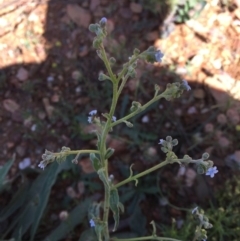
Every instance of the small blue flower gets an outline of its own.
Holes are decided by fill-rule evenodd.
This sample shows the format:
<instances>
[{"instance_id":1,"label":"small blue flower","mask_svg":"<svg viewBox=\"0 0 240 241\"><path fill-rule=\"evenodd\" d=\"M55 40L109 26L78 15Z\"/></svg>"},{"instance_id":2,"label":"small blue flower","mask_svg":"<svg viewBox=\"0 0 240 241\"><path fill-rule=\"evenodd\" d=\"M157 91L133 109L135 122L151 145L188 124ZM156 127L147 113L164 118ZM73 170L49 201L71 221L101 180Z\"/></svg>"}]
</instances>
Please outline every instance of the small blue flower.
<instances>
[{"instance_id":1,"label":"small blue flower","mask_svg":"<svg viewBox=\"0 0 240 241\"><path fill-rule=\"evenodd\" d=\"M209 175L212 179L216 173L218 173L217 167L215 166L216 167L211 167L207 170L206 175Z\"/></svg>"},{"instance_id":2,"label":"small blue flower","mask_svg":"<svg viewBox=\"0 0 240 241\"><path fill-rule=\"evenodd\" d=\"M93 110L89 112L89 115L92 116L97 114L97 110Z\"/></svg>"},{"instance_id":3,"label":"small blue flower","mask_svg":"<svg viewBox=\"0 0 240 241\"><path fill-rule=\"evenodd\" d=\"M99 22L101 26L105 26L107 22L107 18L103 17L100 21L101 22Z\"/></svg>"},{"instance_id":4,"label":"small blue flower","mask_svg":"<svg viewBox=\"0 0 240 241\"><path fill-rule=\"evenodd\" d=\"M164 140L162 139L160 139L158 144L163 144L164 142Z\"/></svg>"},{"instance_id":5,"label":"small blue flower","mask_svg":"<svg viewBox=\"0 0 240 241\"><path fill-rule=\"evenodd\" d=\"M113 123L114 122L116 122L116 117L114 115L112 118Z\"/></svg>"},{"instance_id":6,"label":"small blue flower","mask_svg":"<svg viewBox=\"0 0 240 241\"><path fill-rule=\"evenodd\" d=\"M90 115L88 118L88 123L92 123L92 117Z\"/></svg>"},{"instance_id":7,"label":"small blue flower","mask_svg":"<svg viewBox=\"0 0 240 241\"><path fill-rule=\"evenodd\" d=\"M196 213L196 212L198 209L198 207L196 207L192 210L192 214Z\"/></svg>"},{"instance_id":8,"label":"small blue flower","mask_svg":"<svg viewBox=\"0 0 240 241\"><path fill-rule=\"evenodd\" d=\"M155 56L156 62L157 62L161 63L162 61L162 59L164 55L160 50L158 50L155 52Z\"/></svg>"},{"instance_id":9,"label":"small blue flower","mask_svg":"<svg viewBox=\"0 0 240 241\"><path fill-rule=\"evenodd\" d=\"M90 223L90 227L95 227L95 223L93 219L92 219L88 222Z\"/></svg>"},{"instance_id":10,"label":"small blue flower","mask_svg":"<svg viewBox=\"0 0 240 241\"><path fill-rule=\"evenodd\" d=\"M182 84L187 91L191 90L191 87L189 86L187 81L185 80L184 79Z\"/></svg>"}]
</instances>

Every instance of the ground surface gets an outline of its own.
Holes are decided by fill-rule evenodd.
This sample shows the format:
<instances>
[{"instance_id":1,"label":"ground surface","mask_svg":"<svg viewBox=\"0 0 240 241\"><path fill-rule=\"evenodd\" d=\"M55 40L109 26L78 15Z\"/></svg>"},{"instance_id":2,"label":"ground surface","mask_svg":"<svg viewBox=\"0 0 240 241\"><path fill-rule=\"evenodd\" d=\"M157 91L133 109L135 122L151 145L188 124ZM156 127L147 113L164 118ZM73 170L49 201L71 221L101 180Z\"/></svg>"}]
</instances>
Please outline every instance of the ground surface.
<instances>
[{"instance_id":1,"label":"ground surface","mask_svg":"<svg viewBox=\"0 0 240 241\"><path fill-rule=\"evenodd\" d=\"M205 150L211 154L211 158L219 168L219 172L215 180L206 178L205 183L216 189L233 173L240 162L240 71L240 6L237 6L237 1L228 5L221 4L217 1L208 1L198 17L177 25L172 17L166 18L172 12L167 6L157 5L156 12L148 9L146 5L129 1L110 1L106 0L72 1L67 4L59 1L1 1L0 3L0 72L0 121L1 145L0 164L4 164L16 152L16 161L10 173L11 177L18 174L24 162L37 168L45 149L56 151L63 146L68 146L72 149L82 149L95 146L94 138L89 134L94 127L87 123L87 113L93 109L97 109L103 113L108 111L111 96L110 85L98 81L98 73L106 70L92 47L93 34L88 31L89 24L97 22L104 16L108 18L108 29L110 36L105 43L109 56L116 57L119 69L131 54L134 48L145 49L150 45L160 48L165 54L163 64L153 66L140 62L137 78L130 80L124 91L122 101L126 104L120 104L116 116L119 117L126 113L131 101L137 99L144 104L152 96L154 83L158 84L163 88L170 82L186 79L193 89L171 103L163 101L155 106L136 120L136 132L119 127L109 138L109 146L115 148L117 156L113 163L122 160L126 164L135 163L135 170L141 171L163 157L159 150L158 139L171 135L179 139L180 144L176 154L182 155L186 153L198 159ZM180 180L183 188L182 192L190 198L178 201L175 205L184 206L203 201L210 196L208 192L203 193L204 185L194 190L193 185L196 181L196 171L192 168L184 169L182 174L176 167L164 170L162 188L173 190L172 195L179 191L175 182L169 184L168 179L177 175L176 183ZM87 158L80 162L83 172L92 172ZM117 168L113 164L110 169L117 180L122 178ZM172 210L172 217L179 217L179 212ZM116 137L123 132L121 138ZM174 202L174 196L169 198Z\"/></svg>"}]
</instances>

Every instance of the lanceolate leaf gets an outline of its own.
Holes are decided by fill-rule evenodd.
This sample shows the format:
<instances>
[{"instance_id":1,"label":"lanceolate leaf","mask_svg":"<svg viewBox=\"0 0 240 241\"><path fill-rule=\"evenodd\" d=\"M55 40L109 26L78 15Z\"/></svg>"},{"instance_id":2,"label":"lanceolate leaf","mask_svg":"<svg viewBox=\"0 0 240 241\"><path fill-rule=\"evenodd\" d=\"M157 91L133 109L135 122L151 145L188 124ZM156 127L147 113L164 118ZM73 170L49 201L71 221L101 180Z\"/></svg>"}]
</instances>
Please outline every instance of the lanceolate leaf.
<instances>
[{"instance_id":1,"label":"lanceolate leaf","mask_svg":"<svg viewBox=\"0 0 240 241\"><path fill-rule=\"evenodd\" d=\"M4 184L4 180L7 174L13 163L15 159L15 157L14 157L6 163L0 170L0 193L3 188Z\"/></svg>"},{"instance_id":2,"label":"lanceolate leaf","mask_svg":"<svg viewBox=\"0 0 240 241\"><path fill-rule=\"evenodd\" d=\"M60 225L47 236L44 240L45 241L58 241L65 237L71 230L79 224L83 222L87 215L88 207L90 205L91 201L90 199L86 199L86 200L82 202L70 212L68 219L64 221L62 221ZM90 241L94 240L95 241L97 239L87 239L84 241Z\"/></svg>"},{"instance_id":3,"label":"lanceolate leaf","mask_svg":"<svg viewBox=\"0 0 240 241\"><path fill-rule=\"evenodd\" d=\"M110 209L112 210L114 219L115 221L115 223L113 231L116 231L117 228L119 223L119 199L118 190L116 189L112 189L110 192ZM122 207L120 203L121 209Z\"/></svg>"}]
</instances>

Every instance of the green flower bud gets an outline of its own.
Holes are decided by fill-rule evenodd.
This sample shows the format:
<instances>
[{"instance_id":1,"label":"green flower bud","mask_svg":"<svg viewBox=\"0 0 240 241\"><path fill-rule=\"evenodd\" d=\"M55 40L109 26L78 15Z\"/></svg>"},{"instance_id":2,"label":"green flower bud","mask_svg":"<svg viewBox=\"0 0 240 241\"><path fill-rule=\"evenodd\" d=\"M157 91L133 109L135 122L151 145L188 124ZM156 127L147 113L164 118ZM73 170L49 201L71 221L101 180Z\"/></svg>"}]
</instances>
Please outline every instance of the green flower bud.
<instances>
[{"instance_id":1,"label":"green flower bud","mask_svg":"<svg viewBox=\"0 0 240 241\"><path fill-rule=\"evenodd\" d=\"M116 59L113 57L112 56L109 60L110 64L113 65L116 63Z\"/></svg>"},{"instance_id":2,"label":"green flower bud","mask_svg":"<svg viewBox=\"0 0 240 241\"><path fill-rule=\"evenodd\" d=\"M202 155L202 159L205 160L207 160L209 158L209 154L207 153L203 153Z\"/></svg>"},{"instance_id":3,"label":"green flower bud","mask_svg":"<svg viewBox=\"0 0 240 241\"><path fill-rule=\"evenodd\" d=\"M140 109L141 107L141 103L134 101L133 100L132 105L130 109L131 112L133 112Z\"/></svg>"},{"instance_id":4,"label":"green flower bud","mask_svg":"<svg viewBox=\"0 0 240 241\"><path fill-rule=\"evenodd\" d=\"M109 159L111 157L115 150L112 148L108 148L105 155L105 159Z\"/></svg>"},{"instance_id":5,"label":"green flower bud","mask_svg":"<svg viewBox=\"0 0 240 241\"><path fill-rule=\"evenodd\" d=\"M89 31L96 33L97 29L99 28L98 25L94 24L90 24L89 27Z\"/></svg>"},{"instance_id":6,"label":"green flower bud","mask_svg":"<svg viewBox=\"0 0 240 241\"><path fill-rule=\"evenodd\" d=\"M99 79L98 77L99 81L103 81L111 78L108 77L108 76L102 73L99 74Z\"/></svg>"},{"instance_id":7,"label":"green flower bud","mask_svg":"<svg viewBox=\"0 0 240 241\"><path fill-rule=\"evenodd\" d=\"M126 127L132 128L133 126L134 125L130 122L126 121L123 122L128 126Z\"/></svg>"},{"instance_id":8,"label":"green flower bud","mask_svg":"<svg viewBox=\"0 0 240 241\"><path fill-rule=\"evenodd\" d=\"M136 48L134 50L134 55L137 56L140 52L140 50Z\"/></svg>"}]
</instances>

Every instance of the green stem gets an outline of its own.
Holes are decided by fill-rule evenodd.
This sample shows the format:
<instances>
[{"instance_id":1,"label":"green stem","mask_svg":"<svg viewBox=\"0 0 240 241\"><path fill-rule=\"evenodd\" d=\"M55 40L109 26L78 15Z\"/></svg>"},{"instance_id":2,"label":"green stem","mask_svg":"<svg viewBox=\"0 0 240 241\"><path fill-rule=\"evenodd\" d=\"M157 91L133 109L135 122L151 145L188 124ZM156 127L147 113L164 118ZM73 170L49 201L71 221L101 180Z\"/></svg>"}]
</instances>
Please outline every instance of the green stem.
<instances>
[{"instance_id":1,"label":"green stem","mask_svg":"<svg viewBox=\"0 0 240 241\"><path fill-rule=\"evenodd\" d=\"M83 154L94 153L99 154L99 151L97 150L72 150L64 152L66 155L77 154ZM62 153L54 153L54 155L62 155Z\"/></svg>"},{"instance_id":2,"label":"green stem","mask_svg":"<svg viewBox=\"0 0 240 241\"><path fill-rule=\"evenodd\" d=\"M127 72L128 71L128 67L136 61L139 57L139 55L136 57L132 57L130 61L129 61L127 66L124 68L123 69L118 76L117 81L119 82L122 78ZM145 52L144 50L143 54Z\"/></svg>"},{"instance_id":3,"label":"green stem","mask_svg":"<svg viewBox=\"0 0 240 241\"><path fill-rule=\"evenodd\" d=\"M128 73L123 79L121 84L119 88L117 93L117 97L119 97L122 91L123 87L124 87L129 76Z\"/></svg>"},{"instance_id":4,"label":"green stem","mask_svg":"<svg viewBox=\"0 0 240 241\"><path fill-rule=\"evenodd\" d=\"M152 104L157 101L163 97L164 97L164 93L161 94L157 96L156 96L144 105L140 107L140 111L139 109L122 118L111 124L111 127L113 127L133 117L137 114L140 113L150 106Z\"/></svg>"},{"instance_id":5,"label":"green stem","mask_svg":"<svg viewBox=\"0 0 240 241\"><path fill-rule=\"evenodd\" d=\"M166 160L153 167L147 170L133 176L131 176L123 181L118 183L119 184L114 185L113 189L114 188L117 188L127 183L137 179L150 173L170 163L169 162L169 161Z\"/></svg>"},{"instance_id":6,"label":"green stem","mask_svg":"<svg viewBox=\"0 0 240 241\"><path fill-rule=\"evenodd\" d=\"M161 237L151 236L145 236L147 237L132 238L128 239L124 239L112 238L111 241L131 241L146 240L151 240L166 241L181 241L181 240L170 238Z\"/></svg>"},{"instance_id":7,"label":"green stem","mask_svg":"<svg viewBox=\"0 0 240 241\"><path fill-rule=\"evenodd\" d=\"M113 115L114 114L117 103L118 97L117 93L118 85L117 80L112 71L111 67L107 58L105 50L103 46L101 48L103 60L106 67L109 75L112 81L113 87L113 91L112 102L109 114L109 117L103 129L101 137L100 148L99 150L100 154L101 161L104 166L105 174L105 175L107 179L109 175L108 172L108 162L107 158L105 161L106 145L106 138L108 133L111 128L111 124ZM110 195L109 190L105 187L104 203L104 207L103 222L105 223L105 227L103 232L105 240L107 240L108 241L110 237L109 236L108 221L110 201Z\"/></svg>"}]
</instances>

